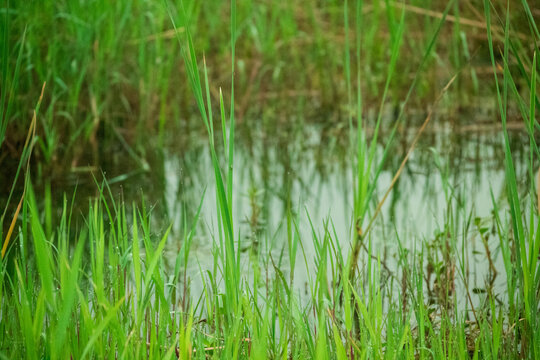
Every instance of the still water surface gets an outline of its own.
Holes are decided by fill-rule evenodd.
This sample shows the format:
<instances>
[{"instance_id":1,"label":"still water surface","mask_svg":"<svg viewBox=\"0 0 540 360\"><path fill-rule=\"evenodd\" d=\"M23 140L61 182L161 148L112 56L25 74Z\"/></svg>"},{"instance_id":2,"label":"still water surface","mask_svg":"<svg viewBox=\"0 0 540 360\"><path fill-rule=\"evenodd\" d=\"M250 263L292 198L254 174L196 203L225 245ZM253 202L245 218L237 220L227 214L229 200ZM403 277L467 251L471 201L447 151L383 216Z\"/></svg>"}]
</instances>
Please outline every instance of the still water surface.
<instances>
[{"instance_id":1,"label":"still water surface","mask_svg":"<svg viewBox=\"0 0 540 360\"><path fill-rule=\"evenodd\" d=\"M465 261L471 289L483 290L491 277L484 244L478 233L478 226L489 227L487 242L496 268L504 269L492 218L493 200L505 210L505 180L502 135L496 127L479 131L463 131L444 127L426 135L419 144L396 185L384 205L371 236L373 255L380 256L390 270L395 270L400 243L412 253L440 243L442 236L450 230L456 234L458 253L465 256L456 259L457 267ZM309 273L316 267L314 236L323 237L326 228L345 252L349 252L353 220L353 162L347 155L346 147L325 135L318 127L311 126L293 143L283 144L265 134L251 133L251 146L237 146L234 167L234 226L241 241L240 248L245 250L245 270L254 248L264 252L271 252L276 264L287 248L286 212L289 204L298 218L298 228L305 256L299 251L294 277L297 292L307 297ZM212 238L217 236L216 200L211 160L204 144L187 152L166 151L163 157L163 191L168 219L172 222L175 233L182 234L182 211L196 209L204 193L199 232L193 247L190 268L191 285L194 295L201 291L200 274L213 265ZM388 188L410 143L405 141L393 147L389 161L377 183L376 199L380 199ZM529 140L524 132L516 131L511 134L518 176L523 193L527 195L527 159L523 155ZM504 274L500 272L494 280L494 289L496 293L504 287ZM279 269L288 277L288 258L285 253ZM173 259L181 244L173 240L168 250ZM403 138L410 139L415 135L413 131L403 133ZM481 301L483 291L477 291L475 302ZM268 271L273 264L262 264ZM464 291L463 286L457 285L457 291ZM360 268L367 257L365 253Z\"/></svg>"},{"instance_id":2,"label":"still water surface","mask_svg":"<svg viewBox=\"0 0 540 360\"><path fill-rule=\"evenodd\" d=\"M298 253L294 272L295 290L303 297L308 298L309 281L317 264L314 237L322 238L327 230L346 257L350 247L353 222L353 161L348 145L347 129L320 124L303 124L300 129L292 127L274 127L275 131L254 127L238 127L234 164L233 219L246 274L250 274L254 259L268 258L260 254L272 253L272 258L286 277L290 274L287 246L286 214L289 207L294 213L302 246ZM494 293L504 293L505 280L503 270L493 279L483 242L478 232L478 226L487 228L487 242L495 268L504 269L493 223L493 200L506 212L503 140L500 129L497 125L472 126L444 123L429 129L422 137L399 179L386 201L371 233L372 255L379 256L390 273L383 275L396 280L402 275L393 273L396 268L400 246L411 254L422 252L442 262L441 243L450 230L455 235L455 266L465 264L470 288L483 290L487 281L493 280ZM204 130L180 139L176 139L147 153L146 158L150 171L125 171L128 161L109 152L101 155L102 163L98 165L111 182L114 196L121 195L127 204L139 201L142 193L151 212L155 232L163 232L172 223L172 231L166 251L169 266L173 268L187 224L192 220L202 199L201 215L191 250L188 272L192 294L196 297L203 291L201 277L213 266L217 225L214 175ZM375 198L379 201L389 186L415 134L417 126L400 130L377 184ZM519 185L524 201L529 198L527 147L529 143L527 134L519 127L510 133L511 143ZM83 197L95 191L95 183L88 174L74 173L52 188L57 196L73 193L76 184L79 203L85 203ZM260 268L271 277L275 276L272 263L261 263ZM364 251L359 265L360 271L368 257ZM479 290L474 301L481 301L483 292ZM380 143L377 150L381 155L385 143ZM463 286L457 285L456 291L463 291Z\"/></svg>"}]
</instances>

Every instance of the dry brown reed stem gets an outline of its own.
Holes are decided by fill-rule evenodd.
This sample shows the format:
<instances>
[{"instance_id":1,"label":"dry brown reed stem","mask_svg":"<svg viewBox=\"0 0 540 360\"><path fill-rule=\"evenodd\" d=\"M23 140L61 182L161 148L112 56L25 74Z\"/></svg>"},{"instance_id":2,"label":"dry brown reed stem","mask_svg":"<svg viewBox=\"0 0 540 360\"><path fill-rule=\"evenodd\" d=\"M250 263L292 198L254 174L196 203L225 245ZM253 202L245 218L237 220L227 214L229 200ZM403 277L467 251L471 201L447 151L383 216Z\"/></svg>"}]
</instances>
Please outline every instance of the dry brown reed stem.
<instances>
[{"instance_id":1,"label":"dry brown reed stem","mask_svg":"<svg viewBox=\"0 0 540 360\"><path fill-rule=\"evenodd\" d=\"M394 176L390 185L382 199L378 204L376 210L364 232L363 231L363 236L366 236L373 224L376 218L380 212L383 205L388 196L401 174L403 170L405 165L410 157L415 148L417 143L426 127L430 121L437 105L456 78L457 74L455 74L445 86L437 97L424 122L418 131L406 155L402 161L398 170Z\"/></svg>"},{"instance_id":2,"label":"dry brown reed stem","mask_svg":"<svg viewBox=\"0 0 540 360\"><path fill-rule=\"evenodd\" d=\"M456 78L458 74L455 74L448 82L441 91L435 101L422 125L419 129L406 155L402 161L398 170L394 176L390 185L382 199L378 204L374 214L371 219L362 236L365 237L373 225L375 220L380 212L383 205L389 194L397 181L403 170L405 165L413 152L423 132L429 123L438 104ZM476 323L479 324L475 309L469 292L467 283L465 281L465 285L467 290L467 294ZM352 263L353 269L358 259L355 258ZM351 271L351 275L355 273Z\"/></svg>"},{"instance_id":3,"label":"dry brown reed stem","mask_svg":"<svg viewBox=\"0 0 540 360\"><path fill-rule=\"evenodd\" d=\"M181 27L176 29L171 29L158 33L152 34L142 38L134 39L129 41L129 44L133 45L137 45L143 42L149 42L158 40L163 39L167 40L168 39L174 39L179 33L183 33L185 29L183 28L185 27Z\"/></svg>"},{"instance_id":4,"label":"dry brown reed stem","mask_svg":"<svg viewBox=\"0 0 540 360\"><path fill-rule=\"evenodd\" d=\"M40 106L41 102L43 98L46 82L44 82L42 88L40 96L36 107L33 112L33 116L24 146L24 150L28 148L28 154L27 158L26 171L28 171L31 156L34 143L35 134L37 118L37 110ZM23 193L19 202L16 210L13 217L1 250L1 255L2 259L3 259L7 250L13 230L25 196L26 190L26 184L23 189Z\"/></svg>"},{"instance_id":5,"label":"dry brown reed stem","mask_svg":"<svg viewBox=\"0 0 540 360\"><path fill-rule=\"evenodd\" d=\"M356 266L361 247L364 246L363 240L367 235L379 213L384 203L394 186L402 172L404 167L415 148L420 137L431 119L435 109L442 98L456 78L459 73L455 74L443 88L438 96L435 100L424 122L418 131L406 155L402 161L398 170L394 176L390 185L382 199L378 204L374 214L367 226L365 232L360 228L358 233L360 237L356 242L352 250L352 260L349 266L349 278L350 280L354 279Z\"/></svg>"},{"instance_id":6,"label":"dry brown reed stem","mask_svg":"<svg viewBox=\"0 0 540 360\"><path fill-rule=\"evenodd\" d=\"M399 3L395 2L396 3L392 3L392 6L403 9L406 11L434 18L441 19L443 18L443 13L411 5ZM485 22L461 17L458 18L454 16L450 15L446 15L446 21L454 23L459 23L460 25L464 25L478 28L487 29L487 25Z\"/></svg>"},{"instance_id":7,"label":"dry brown reed stem","mask_svg":"<svg viewBox=\"0 0 540 360\"><path fill-rule=\"evenodd\" d=\"M402 9L406 11L430 17L439 19L443 19L444 13L430 10L415 6L394 2L391 5L398 8ZM487 23L481 21L460 17L450 15L446 15L445 21L453 23L458 23L461 25L463 25L487 30ZM524 40L530 39L530 37L525 34L518 32L513 32L512 35ZM504 33L504 29L492 25L492 30L502 37Z\"/></svg>"}]
</instances>

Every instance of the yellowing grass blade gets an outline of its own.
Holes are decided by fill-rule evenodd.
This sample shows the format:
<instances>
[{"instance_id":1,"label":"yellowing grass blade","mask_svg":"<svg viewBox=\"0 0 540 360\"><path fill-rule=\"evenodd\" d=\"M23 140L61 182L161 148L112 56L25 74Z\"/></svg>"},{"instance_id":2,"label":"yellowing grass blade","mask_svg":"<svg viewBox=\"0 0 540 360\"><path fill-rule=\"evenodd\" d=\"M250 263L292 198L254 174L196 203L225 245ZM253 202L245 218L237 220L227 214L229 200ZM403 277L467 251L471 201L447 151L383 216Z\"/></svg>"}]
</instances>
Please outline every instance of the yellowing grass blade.
<instances>
[{"instance_id":1,"label":"yellowing grass blade","mask_svg":"<svg viewBox=\"0 0 540 360\"><path fill-rule=\"evenodd\" d=\"M32 150L33 144L33 140L35 136L37 113L43 98L44 90L47 82L44 82L40 96L37 104L35 110L34 108L33 116L24 146L23 151L24 155L24 149L28 149L27 164L26 171L28 171ZM26 190L26 184L25 184L23 192L12 220L2 247L1 254L2 259L4 258L13 230L25 196Z\"/></svg>"}]
</instances>

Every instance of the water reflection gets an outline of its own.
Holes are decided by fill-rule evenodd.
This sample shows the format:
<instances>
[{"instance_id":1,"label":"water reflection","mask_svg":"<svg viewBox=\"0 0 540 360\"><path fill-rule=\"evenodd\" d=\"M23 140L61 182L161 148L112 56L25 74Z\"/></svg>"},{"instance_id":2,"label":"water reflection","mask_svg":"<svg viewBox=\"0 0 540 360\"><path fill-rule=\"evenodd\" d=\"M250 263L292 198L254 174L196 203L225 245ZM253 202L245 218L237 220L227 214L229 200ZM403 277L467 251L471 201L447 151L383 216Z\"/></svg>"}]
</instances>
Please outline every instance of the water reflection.
<instances>
[{"instance_id":1,"label":"water reflection","mask_svg":"<svg viewBox=\"0 0 540 360\"><path fill-rule=\"evenodd\" d=\"M315 234L324 235L326 225L343 250L348 251L351 239L353 196L352 161L347 150L347 137L343 140L316 126L310 126L299 134L286 137L250 129L248 145L240 141L235 153L233 207L236 233L241 240L240 248L245 250L244 261L248 261L251 251L264 244L262 251L271 251L273 259L279 259L287 245L286 212L290 209L297 217L299 231L308 264L304 264L302 254L298 255L295 275L296 290L301 293L305 292L309 269L315 266L316 252L313 239ZM395 270L400 243L411 251L432 248L436 251L446 233L451 231L458 242L452 245L464 258L455 260L467 263L472 288L483 289L490 274L484 246L471 219L492 224L493 199L504 199L505 183L502 135L499 131L460 131L449 126L427 134L422 139L386 202L372 234L374 254L380 254L390 270ZM214 180L209 153L202 142L187 152L166 151L164 155L164 188L166 211L177 233L182 233L184 212L194 213L206 188L198 236L193 248L193 260L191 264L192 289L195 294L202 290L199 271L212 268L212 238L217 236L213 231L217 226ZM412 130L403 132L394 146L387 164L378 181L375 198L380 199L389 186L396 171L415 134ZM518 131L511 133L518 178L526 179L526 154L527 135ZM489 243L495 265L503 269L496 236L491 237ZM171 256L180 249L181 244L172 242L170 249ZM284 274L288 276L288 260L279 265ZM505 286L502 273L495 284L495 288ZM382 153L382 143L378 150Z\"/></svg>"},{"instance_id":2,"label":"water reflection","mask_svg":"<svg viewBox=\"0 0 540 360\"><path fill-rule=\"evenodd\" d=\"M291 212L296 220L303 251L298 253L294 277L297 292L305 295L308 272L313 270L317 258L313 238L324 234L325 230L338 242L345 256L350 247L353 219L353 172L354 160L351 156L347 126L330 126L325 123L307 125L296 120L268 128L263 120L259 126L238 127L234 167L234 224L245 264L258 255L270 252L285 276L289 276L287 249L286 213ZM478 235L478 224L492 225L492 197L504 208L505 200L504 151L500 129L495 126L474 127L441 121L441 126L432 128L425 133L384 205L371 236L374 255L381 255L390 272L396 269L400 244L411 252L424 250L436 262L444 262L443 245L449 231L458 242L452 245L459 255L455 262L466 263L471 288L483 289L490 274L484 243ZM146 150L145 158L152 170L148 172L138 172L136 161L129 157L107 156L107 146L101 147L100 166L111 184L113 198L121 196L127 204L142 206L142 198L151 211L154 231L162 232L172 223L173 229L167 249L169 266L174 267L176 256L182 246L183 235L192 221L204 194L200 220L192 247L187 278L191 278L192 294L201 294L204 270L213 268L215 251L213 247L217 226L214 176L204 131L196 130L154 150ZM53 180L53 193L61 210L63 192L70 194L77 188L76 214L85 214L88 203L84 198L97 196L94 178L101 174L71 173ZM375 200L379 200L387 189L414 137L416 126L401 129L376 187ZM519 129L509 134L522 194L526 197L529 190L527 182L528 135ZM488 243L496 268L503 269L497 236L490 232ZM500 274L494 284L496 290L504 285L504 275ZM360 269L369 255L364 253L360 263ZM381 143L378 147L379 156L385 144ZM272 270L272 263L260 265Z\"/></svg>"}]
</instances>

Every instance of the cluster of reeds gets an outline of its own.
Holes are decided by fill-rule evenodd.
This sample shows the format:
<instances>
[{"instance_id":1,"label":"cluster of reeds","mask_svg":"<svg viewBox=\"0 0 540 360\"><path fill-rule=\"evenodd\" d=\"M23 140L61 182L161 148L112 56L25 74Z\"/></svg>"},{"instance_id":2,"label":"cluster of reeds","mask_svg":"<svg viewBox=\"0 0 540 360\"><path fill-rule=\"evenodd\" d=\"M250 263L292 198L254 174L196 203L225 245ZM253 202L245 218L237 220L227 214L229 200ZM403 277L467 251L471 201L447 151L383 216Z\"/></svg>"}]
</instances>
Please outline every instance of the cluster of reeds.
<instances>
[{"instance_id":1,"label":"cluster of reeds","mask_svg":"<svg viewBox=\"0 0 540 360\"><path fill-rule=\"evenodd\" d=\"M0 131L0 143L9 128L8 150L16 154L20 151L31 118L28 114L40 92L41 83L49 83L38 124L40 136L35 151L45 173L77 170L89 165L97 166L107 144L122 142L127 155L135 160L134 166L147 171L144 147L160 145L160 139L147 146L147 133L154 133L157 139L165 137L171 126L179 124L185 133L198 124L192 117L194 112L178 45L174 39L184 28L173 29L163 3L146 0L135 3L125 0L116 1L114 5L104 0L88 2L80 1L31 2L8 0L0 9L0 22L2 30L2 111ZM491 95L494 87L482 88L477 84L487 78L485 56L475 56L485 43L485 24L476 6L453 3L450 16L444 15L445 8L426 0L409 5L394 1L375 1L364 4L359 15L350 2L345 17L341 1L318 3L300 0L285 4L277 0L257 1L242 0L237 15L242 40L238 45L235 83L239 94L235 99L237 116L247 123L267 113L282 117L300 114L308 120L322 114L337 113L347 118L348 93L359 86L363 89L362 101L365 108L375 109L384 95L393 106L399 107L421 60L425 70L418 79L412 108L423 108L424 103L434 101L433 91L448 74L453 74L472 62L459 76L452 98L464 105L471 99L463 94ZM189 15L196 49L206 54L211 95L215 98L219 96L216 84L226 83L225 96L230 98L227 72L231 65L230 47L226 44L228 4L220 0L198 1L186 0L182 3ZM393 76L392 87L386 88L388 55L394 53L400 27L404 32L400 45L404 48L395 62L401 76ZM424 54L443 14L447 21L437 53L426 61L418 54ZM523 44L525 13L513 5L514 34ZM362 51L362 63L351 63L341 53ZM350 29L347 24L362 16L362 33ZM179 18L180 0L170 1L173 18ZM362 83L347 83L347 75L353 78L362 73ZM498 24L493 31L500 37L503 29Z\"/></svg>"},{"instance_id":2,"label":"cluster of reeds","mask_svg":"<svg viewBox=\"0 0 540 360\"><path fill-rule=\"evenodd\" d=\"M413 248L404 248L400 234L395 234L399 245L397 266L389 266L378 249L374 226L388 192L379 199L374 190L406 107L435 48L439 33L453 7L452 1L443 11L420 61L382 155L375 150L382 117L377 118L373 135L369 140L364 131L361 70L352 78L350 54L360 69L364 58L360 44L364 21L362 0L343 6L345 33L350 34L349 11L353 8L355 43L346 34L344 67L349 108L348 116L354 180L350 239L338 239L331 221L313 225L308 212L297 211L291 206L284 220L287 235L281 256L275 258L265 245L246 262L241 259L242 242L233 217L235 136L235 50L238 36L236 2L230 2L230 107L219 90L215 107L206 62L199 60L192 37L189 7L166 5L185 65L187 78L207 133L214 178L216 225L210 232L213 244L212 267L188 279L187 264L198 262L190 253L201 209L192 209L194 222L183 221L181 234L154 230L151 214L144 205L137 209L114 198L106 182L95 184L99 191L82 220L76 220L72 210L75 199L65 197L58 223L52 223L50 191L45 193L43 204L32 187L27 162L37 139L30 133L20 168L25 170L25 191L7 233L1 233L5 248L0 275L1 356L5 358L249 358L351 358L537 358L540 354L539 292L540 288L540 236L533 171L539 151L534 137L537 130L537 47L529 57L511 32L508 8L498 23L503 35L495 47L492 5L484 0L484 14L505 149L506 203L493 197L493 217L488 219L498 244L488 243L486 226L474 221L446 181L447 214L438 236L430 243L418 240ZM486 266L493 268L493 257L501 256L505 269L492 269L505 277L506 288L501 294L489 287L476 291L471 287L466 248L471 236L484 240ZM506 127L510 101L518 108L529 134L529 185L526 194L520 193ZM380 104L384 107L397 70L396 65L402 51L406 11L388 14L399 18L390 30L390 52ZM450 75L441 90L387 191L392 188L438 104L456 76ZM170 236L181 238L182 247L175 256L173 269L167 269L164 250ZM305 297L299 293L294 271L303 265L309 274ZM524 0L522 4L535 44L540 38L533 14ZM312 237L300 237L299 226L310 226ZM189 291L192 282L202 283L202 294ZM308 241L315 249L313 260L304 250ZM519 91L516 78L529 84L527 89ZM264 234L259 241L269 241Z\"/></svg>"}]
</instances>

